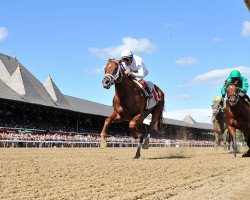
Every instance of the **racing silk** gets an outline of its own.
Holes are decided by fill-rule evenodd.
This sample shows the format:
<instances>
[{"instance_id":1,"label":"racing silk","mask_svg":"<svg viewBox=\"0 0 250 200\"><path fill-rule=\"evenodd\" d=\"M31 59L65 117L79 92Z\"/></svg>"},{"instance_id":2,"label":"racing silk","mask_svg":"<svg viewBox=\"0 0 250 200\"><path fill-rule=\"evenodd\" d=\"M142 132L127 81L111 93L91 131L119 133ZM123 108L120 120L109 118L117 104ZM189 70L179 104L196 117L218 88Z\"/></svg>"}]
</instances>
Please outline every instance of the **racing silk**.
<instances>
[{"instance_id":1,"label":"racing silk","mask_svg":"<svg viewBox=\"0 0 250 200\"><path fill-rule=\"evenodd\" d=\"M248 82L247 78L246 78L242 76L241 77L238 83L238 86L242 92L246 94L248 90L249 85ZM226 86L225 83L221 89L221 94L224 95L226 94ZM232 79L229 77L228 77L225 82L226 84L226 82L228 83L232 83Z\"/></svg>"},{"instance_id":2,"label":"racing silk","mask_svg":"<svg viewBox=\"0 0 250 200\"><path fill-rule=\"evenodd\" d=\"M140 78L140 79L145 77L148 73L148 70L141 57L135 55L133 56L133 60L130 66L126 65L123 61L122 63L126 70L130 70L131 71L133 76L136 78Z\"/></svg>"}]
</instances>

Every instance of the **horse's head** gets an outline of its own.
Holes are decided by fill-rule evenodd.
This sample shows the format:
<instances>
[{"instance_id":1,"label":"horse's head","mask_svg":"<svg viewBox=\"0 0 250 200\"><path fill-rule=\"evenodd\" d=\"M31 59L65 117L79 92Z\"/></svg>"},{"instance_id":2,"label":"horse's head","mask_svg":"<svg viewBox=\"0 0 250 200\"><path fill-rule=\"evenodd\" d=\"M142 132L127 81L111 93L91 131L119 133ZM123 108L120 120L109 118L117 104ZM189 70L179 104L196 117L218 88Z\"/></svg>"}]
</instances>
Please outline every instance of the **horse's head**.
<instances>
[{"instance_id":1,"label":"horse's head","mask_svg":"<svg viewBox=\"0 0 250 200\"><path fill-rule=\"evenodd\" d=\"M227 102L231 105L229 106L234 106L238 103L239 99L239 88L237 86L238 82L236 81L232 83L227 83L226 86L227 98Z\"/></svg>"},{"instance_id":2,"label":"horse's head","mask_svg":"<svg viewBox=\"0 0 250 200\"><path fill-rule=\"evenodd\" d=\"M102 83L104 88L108 89L114 84L121 81L124 69L120 62L113 59L109 59L107 64L106 65L104 71L105 69L105 77L103 79Z\"/></svg>"}]
</instances>

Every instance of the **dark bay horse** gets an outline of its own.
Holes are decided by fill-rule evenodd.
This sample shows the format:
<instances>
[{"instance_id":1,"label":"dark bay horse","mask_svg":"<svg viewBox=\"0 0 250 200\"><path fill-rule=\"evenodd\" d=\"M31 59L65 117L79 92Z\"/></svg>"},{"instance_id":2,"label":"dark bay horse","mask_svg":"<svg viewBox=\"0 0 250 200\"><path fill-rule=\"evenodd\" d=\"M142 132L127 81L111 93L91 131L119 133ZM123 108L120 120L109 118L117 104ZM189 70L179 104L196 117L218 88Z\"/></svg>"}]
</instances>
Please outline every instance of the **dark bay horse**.
<instances>
[{"instance_id":1,"label":"dark bay horse","mask_svg":"<svg viewBox=\"0 0 250 200\"><path fill-rule=\"evenodd\" d=\"M227 84L226 92L227 92L226 114L226 117L228 125L228 130L233 139L233 144L234 156L236 156L237 147L236 138L236 129L240 130L244 135L245 140L249 148L247 152L242 155L242 157L250 157L250 107L248 103L239 95L240 90L237 86L237 81L235 81L235 82L231 84Z\"/></svg>"},{"instance_id":2,"label":"dark bay horse","mask_svg":"<svg viewBox=\"0 0 250 200\"><path fill-rule=\"evenodd\" d=\"M141 127L145 118L150 114L152 115L150 126L148 132L149 134L154 131L161 132L163 120L162 116L164 107L164 93L158 86L154 85L159 97L159 101L155 106L150 109L146 109L147 100L145 96L141 93L139 88L133 80L125 75L125 69L119 60L117 61L113 59L109 59L106 65L105 70L105 76L102 82L104 88L109 89L114 83L115 87L115 94L113 98L113 106L114 110L110 116L106 119L101 133L101 142L100 147L107 147L106 139L107 133L107 129L110 123L115 122L129 121L129 128L131 129L134 139L139 139L139 144L134 158L139 158L140 156L141 147L148 148L149 141L149 137L146 138L143 145L143 134L141 134Z\"/></svg>"},{"instance_id":3,"label":"dark bay horse","mask_svg":"<svg viewBox=\"0 0 250 200\"><path fill-rule=\"evenodd\" d=\"M227 125L225 113L225 109L223 106L223 101L220 97L219 99L214 100L212 106L213 113L212 116L212 120L214 128L214 132L215 136L216 144L217 147L221 145L221 142L223 138L223 145L225 149L226 147L227 127ZM229 146L230 148L230 145Z\"/></svg>"}]
</instances>

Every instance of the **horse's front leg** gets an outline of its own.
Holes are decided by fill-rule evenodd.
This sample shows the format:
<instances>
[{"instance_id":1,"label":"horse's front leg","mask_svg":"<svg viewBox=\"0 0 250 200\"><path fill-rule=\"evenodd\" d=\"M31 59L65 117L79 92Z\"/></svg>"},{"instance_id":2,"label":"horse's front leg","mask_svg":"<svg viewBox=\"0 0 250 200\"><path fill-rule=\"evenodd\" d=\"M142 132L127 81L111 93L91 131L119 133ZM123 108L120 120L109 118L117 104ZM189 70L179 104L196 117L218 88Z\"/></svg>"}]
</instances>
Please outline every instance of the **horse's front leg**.
<instances>
[{"instance_id":1,"label":"horse's front leg","mask_svg":"<svg viewBox=\"0 0 250 200\"><path fill-rule=\"evenodd\" d=\"M236 136L236 128L230 125L228 125L228 130L230 134L232 137L233 141L232 145L234 156L235 158L236 156L237 149Z\"/></svg>"},{"instance_id":2,"label":"horse's front leg","mask_svg":"<svg viewBox=\"0 0 250 200\"><path fill-rule=\"evenodd\" d=\"M143 149L149 149L150 135L150 133L148 133L146 138L145 138L144 142L142 146Z\"/></svg>"},{"instance_id":3,"label":"horse's front leg","mask_svg":"<svg viewBox=\"0 0 250 200\"><path fill-rule=\"evenodd\" d=\"M140 158L141 154L141 150L142 146L143 138L142 134L138 133L135 132L134 134L134 138L137 139L139 139L139 141L136 153L134 159L136 159Z\"/></svg>"},{"instance_id":4,"label":"horse's front leg","mask_svg":"<svg viewBox=\"0 0 250 200\"><path fill-rule=\"evenodd\" d=\"M224 133L223 133L223 148L224 150L227 150L227 144L226 143L227 143L227 134L228 134L227 128L226 130L224 131ZM229 142L228 142L229 143ZM230 145L230 144L229 145Z\"/></svg>"},{"instance_id":5,"label":"horse's front leg","mask_svg":"<svg viewBox=\"0 0 250 200\"><path fill-rule=\"evenodd\" d=\"M214 132L215 138L215 148L218 148L219 144L219 133L218 132Z\"/></svg>"},{"instance_id":6,"label":"horse's front leg","mask_svg":"<svg viewBox=\"0 0 250 200\"><path fill-rule=\"evenodd\" d=\"M107 147L106 137L107 135L107 131L109 124L113 122L113 121L117 121L121 119L120 115L115 111L105 120L100 136L101 136L100 147L103 148Z\"/></svg>"}]
</instances>

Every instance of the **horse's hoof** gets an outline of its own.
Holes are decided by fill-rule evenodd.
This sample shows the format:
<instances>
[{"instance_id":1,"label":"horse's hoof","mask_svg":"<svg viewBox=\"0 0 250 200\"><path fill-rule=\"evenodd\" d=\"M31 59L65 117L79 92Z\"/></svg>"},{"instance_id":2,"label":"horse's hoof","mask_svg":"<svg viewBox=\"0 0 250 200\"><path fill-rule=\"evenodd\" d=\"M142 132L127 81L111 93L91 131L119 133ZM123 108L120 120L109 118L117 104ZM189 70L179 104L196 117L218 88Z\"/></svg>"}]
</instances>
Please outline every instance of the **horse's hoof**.
<instances>
[{"instance_id":1,"label":"horse's hoof","mask_svg":"<svg viewBox=\"0 0 250 200\"><path fill-rule=\"evenodd\" d=\"M134 158L132 159L136 159L140 158L140 154L136 154Z\"/></svg>"},{"instance_id":2,"label":"horse's hoof","mask_svg":"<svg viewBox=\"0 0 250 200\"><path fill-rule=\"evenodd\" d=\"M147 137L142 145L142 149L149 149L149 138Z\"/></svg>"},{"instance_id":3,"label":"horse's hoof","mask_svg":"<svg viewBox=\"0 0 250 200\"><path fill-rule=\"evenodd\" d=\"M107 147L107 143L105 139L106 138L101 137L100 148L106 148Z\"/></svg>"},{"instance_id":4,"label":"horse's hoof","mask_svg":"<svg viewBox=\"0 0 250 200\"><path fill-rule=\"evenodd\" d=\"M241 156L244 157L250 157L250 153L245 153Z\"/></svg>"},{"instance_id":5,"label":"horse's hoof","mask_svg":"<svg viewBox=\"0 0 250 200\"><path fill-rule=\"evenodd\" d=\"M106 148L107 146L107 144L100 144L100 148Z\"/></svg>"},{"instance_id":6,"label":"horse's hoof","mask_svg":"<svg viewBox=\"0 0 250 200\"><path fill-rule=\"evenodd\" d=\"M105 142L101 142L100 144L100 148L106 148L107 147L107 143Z\"/></svg>"}]
</instances>

